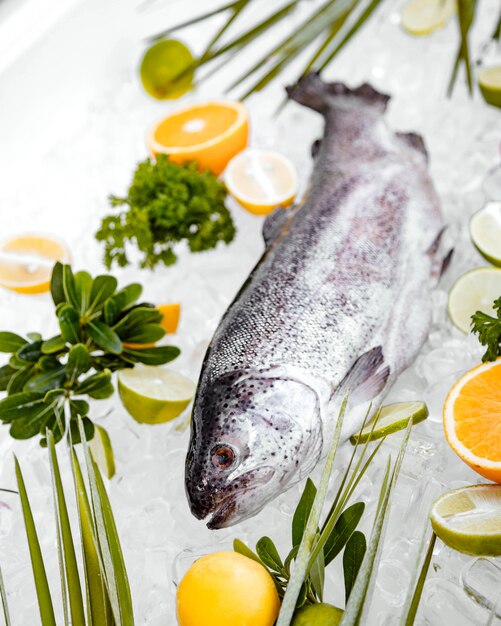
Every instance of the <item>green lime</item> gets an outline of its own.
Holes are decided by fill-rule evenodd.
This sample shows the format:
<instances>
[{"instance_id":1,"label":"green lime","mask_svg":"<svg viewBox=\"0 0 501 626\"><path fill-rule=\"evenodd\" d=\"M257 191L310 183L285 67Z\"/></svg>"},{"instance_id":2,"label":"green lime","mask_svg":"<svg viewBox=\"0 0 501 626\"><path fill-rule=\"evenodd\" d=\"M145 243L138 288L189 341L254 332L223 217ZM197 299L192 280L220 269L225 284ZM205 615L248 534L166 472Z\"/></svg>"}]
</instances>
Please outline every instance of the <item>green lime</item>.
<instances>
[{"instance_id":1,"label":"green lime","mask_svg":"<svg viewBox=\"0 0 501 626\"><path fill-rule=\"evenodd\" d=\"M479 73L478 78L479 87L484 99L489 104L501 108L501 66L494 66L492 67L486 68Z\"/></svg>"},{"instance_id":2,"label":"green lime","mask_svg":"<svg viewBox=\"0 0 501 626\"><path fill-rule=\"evenodd\" d=\"M446 545L460 552L477 556L501 556L501 485L485 484L459 488L443 495L434 503L430 515L431 523L436 534Z\"/></svg>"},{"instance_id":3,"label":"green lime","mask_svg":"<svg viewBox=\"0 0 501 626\"><path fill-rule=\"evenodd\" d=\"M139 423L159 424L169 421L179 416L189 404L195 392L195 385L185 376L161 367L143 366L137 366L132 369L121 370L118 375L118 389L123 405L132 417Z\"/></svg>"},{"instance_id":4,"label":"green lime","mask_svg":"<svg viewBox=\"0 0 501 626\"><path fill-rule=\"evenodd\" d=\"M471 316L478 310L490 315L496 315L492 304L499 296L501 292L501 269L489 267L484 267L471 270L459 277L450 290L448 300L448 313L453 324L464 333L469 333L471 325Z\"/></svg>"},{"instance_id":5,"label":"green lime","mask_svg":"<svg viewBox=\"0 0 501 626\"><path fill-rule=\"evenodd\" d=\"M143 86L147 93L157 99L177 99L183 95L192 88L194 71L193 66L194 58L188 47L180 41L173 39L160 41L149 48L143 56L140 68L140 75ZM187 70L180 78L175 79Z\"/></svg>"},{"instance_id":6,"label":"green lime","mask_svg":"<svg viewBox=\"0 0 501 626\"><path fill-rule=\"evenodd\" d=\"M473 243L477 249L484 257L487 260L494 265L501 267L501 202L490 202L482 209L474 214L470 222L470 235Z\"/></svg>"},{"instance_id":7,"label":"green lime","mask_svg":"<svg viewBox=\"0 0 501 626\"><path fill-rule=\"evenodd\" d=\"M366 424L360 433L356 433L350 438L350 442L355 446L358 440L362 444L369 440L376 440L398 431L406 428L411 418L414 425L426 419L429 413L427 406L424 402L418 401L405 402L390 404L382 407L379 415L376 413L372 419ZM374 427L374 422L377 417L377 423Z\"/></svg>"},{"instance_id":8,"label":"green lime","mask_svg":"<svg viewBox=\"0 0 501 626\"><path fill-rule=\"evenodd\" d=\"M322 603L318 603L318 604L306 605L296 611L290 626L337 626L341 622L344 612L343 610L328 604Z\"/></svg>"},{"instance_id":9,"label":"green lime","mask_svg":"<svg viewBox=\"0 0 501 626\"><path fill-rule=\"evenodd\" d=\"M115 465L113 449L110 438L107 432L103 427L96 425L93 439L89 442L89 446L95 461L100 469L109 480L115 475Z\"/></svg>"}]
</instances>

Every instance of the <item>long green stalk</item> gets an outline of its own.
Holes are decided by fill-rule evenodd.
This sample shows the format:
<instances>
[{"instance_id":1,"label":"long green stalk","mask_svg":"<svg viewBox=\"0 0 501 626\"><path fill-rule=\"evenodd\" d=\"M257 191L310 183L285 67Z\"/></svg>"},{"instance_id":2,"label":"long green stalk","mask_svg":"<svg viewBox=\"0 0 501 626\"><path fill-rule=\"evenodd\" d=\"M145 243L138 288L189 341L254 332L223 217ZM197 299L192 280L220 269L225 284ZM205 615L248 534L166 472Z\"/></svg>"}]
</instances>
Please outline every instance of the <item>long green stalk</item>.
<instances>
[{"instance_id":1,"label":"long green stalk","mask_svg":"<svg viewBox=\"0 0 501 626\"><path fill-rule=\"evenodd\" d=\"M436 540L436 536L433 531L429 541L429 542L427 551L423 562L422 567L413 592L408 609L403 614L402 622L403 626L413 626L417 613L427 575L431 561Z\"/></svg>"},{"instance_id":2,"label":"long green stalk","mask_svg":"<svg viewBox=\"0 0 501 626\"><path fill-rule=\"evenodd\" d=\"M5 622L5 626L11 626L10 614L9 612L7 598L1 567L0 568L0 598L1 598L4 617Z\"/></svg>"}]
</instances>

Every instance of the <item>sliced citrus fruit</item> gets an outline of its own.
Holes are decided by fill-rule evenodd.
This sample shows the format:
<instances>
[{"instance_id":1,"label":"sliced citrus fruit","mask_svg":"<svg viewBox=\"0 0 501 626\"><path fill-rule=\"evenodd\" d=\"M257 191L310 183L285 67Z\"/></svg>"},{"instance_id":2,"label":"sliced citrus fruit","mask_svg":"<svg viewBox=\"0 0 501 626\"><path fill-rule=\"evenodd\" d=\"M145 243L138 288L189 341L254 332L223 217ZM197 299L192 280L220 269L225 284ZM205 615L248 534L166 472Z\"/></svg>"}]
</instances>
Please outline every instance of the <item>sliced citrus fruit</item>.
<instances>
[{"instance_id":1,"label":"sliced citrus fruit","mask_svg":"<svg viewBox=\"0 0 501 626\"><path fill-rule=\"evenodd\" d=\"M110 438L108 432L102 427L96 424L93 439L89 442L89 446L95 461L100 469L109 480L113 477L116 471L113 450Z\"/></svg>"},{"instance_id":2,"label":"sliced citrus fruit","mask_svg":"<svg viewBox=\"0 0 501 626\"><path fill-rule=\"evenodd\" d=\"M0 285L11 290L21 293L30 294L41 293L49 290L52 271L55 261L66 263L70 261L70 253L67 245L61 240L51 235L27 233L9 238L0 243Z\"/></svg>"},{"instance_id":3,"label":"sliced citrus fruit","mask_svg":"<svg viewBox=\"0 0 501 626\"><path fill-rule=\"evenodd\" d=\"M218 175L222 172L232 157L246 147L248 140L249 127L247 111L242 103L228 100L220 100L190 105L166 116L150 129L147 139L148 146L153 155L166 153L173 162L180 163L188 161L196 161L201 169L208 169Z\"/></svg>"},{"instance_id":4,"label":"sliced citrus fruit","mask_svg":"<svg viewBox=\"0 0 501 626\"><path fill-rule=\"evenodd\" d=\"M485 259L494 265L501 267L501 202L490 202L482 209L474 214L470 222L470 232L471 238L475 246Z\"/></svg>"},{"instance_id":5,"label":"sliced citrus fruit","mask_svg":"<svg viewBox=\"0 0 501 626\"><path fill-rule=\"evenodd\" d=\"M178 303L159 305L156 308L162 313L163 317L160 324L164 329L167 334L172 334L176 332L179 323L180 313L180 304ZM133 349L142 349L156 346L156 343L134 343L124 342L123 345L128 348Z\"/></svg>"},{"instance_id":6,"label":"sliced citrus fruit","mask_svg":"<svg viewBox=\"0 0 501 626\"><path fill-rule=\"evenodd\" d=\"M456 13L456 0L412 0L403 7L401 14L401 23L403 28L408 32L413 35L421 36L429 34L436 30L445 26L450 18Z\"/></svg>"},{"instance_id":7,"label":"sliced citrus fruit","mask_svg":"<svg viewBox=\"0 0 501 626\"><path fill-rule=\"evenodd\" d=\"M142 59L140 69L140 75L143 86L147 93L157 99L175 99L180 97L192 88L193 82L193 74L194 58L188 47L180 41L173 39L169 39L155 43L145 53Z\"/></svg>"},{"instance_id":8,"label":"sliced citrus fruit","mask_svg":"<svg viewBox=\"0 0 501 626\"><path fill-rule=\"evenodd\" d=\"M430 515L430 519L435 532L445 544L460 552L477 556L501 556L501 485L474 485L457 489L443 495L434 503Z\"/></svg>"},{"instance_id":9,"label":"sliced citrus fruit","mask_svg":"<svg viewBox=\"0 0 501 626\"><path fill-rule=\"evenodd\" d=\"M484 267L471 270L460 277L451 288L448 299L448 313L453 324L460 330L466 334L470 331L472 315L478 310L494 316L493 302L501 295L501 269L488 267Z\"/></svg>"},{"instance_id":10,"label":"sliced citrus fruit","mask_svg":"<svg viewBox=\"0 0 501 626\"><path fill-rule=\"evenodd\" d=\"M426 419L429 413L427 406L424 402L418 401L412 401L410 402L394 403L382 407L378 416L377 412L372 419L366 424L360 433L357 433L350 437L350 442L354 445L358 442L363 443L381 438L393 433L407 428L409 421L412 419L414 425ZM373 424L377 418L376 425Z\"/></svg>"},{"instance_id":11,"label":"sliced citrus fruit","mask_svg":"<svg viewBox=\"0 0 501 626\"><path fill-rule=\"evenodd\" d=\"M224 179L230 194L245 208L255 214L268 214L278 206L287 207L293 202L298 190L298 176L294 165L288 158L274 151L257 149L247 149L233 158L228 165L225 172Z\"/></svg>"},{"instance_id":12,"label":"sliced citrus fruit","mask_svg":"<svg viewBox=\"0 0 501 626\"><path fill-rule=\"evenodd\" d=\"M448 442L461 459L481 475L495 482L501 482L501 358L493 362L487 362L473 369L463 376L451 389L444 404L443 415L445 434Z\"/></svg>"},{"instance_id":13,"label":"sliced citrus fruit","mask_svg":"<svg viewBox=\"0 0 501 626\"><path fill-rule=\"evenodd\" d=\"M484 98L487 103L501 108L501 66L495 66L493 67L485 68L479 73L478 78L479 87Z\"/></svg>"},{"instance_id":14,"label":"sliced citrus fruit","mask_svg":"<svg viewBox=\"0 0 501 626\"><path fill-rule=\"evenodd\" d=\"M195 393L195 385L186 377L173 371L161 367L143 366L137 366L132 369L121 370L118 375L118 389L123 405L129 413L137 422L153 424L163 423L179 416L189 404Z\"/></svg>"}]
</instances>

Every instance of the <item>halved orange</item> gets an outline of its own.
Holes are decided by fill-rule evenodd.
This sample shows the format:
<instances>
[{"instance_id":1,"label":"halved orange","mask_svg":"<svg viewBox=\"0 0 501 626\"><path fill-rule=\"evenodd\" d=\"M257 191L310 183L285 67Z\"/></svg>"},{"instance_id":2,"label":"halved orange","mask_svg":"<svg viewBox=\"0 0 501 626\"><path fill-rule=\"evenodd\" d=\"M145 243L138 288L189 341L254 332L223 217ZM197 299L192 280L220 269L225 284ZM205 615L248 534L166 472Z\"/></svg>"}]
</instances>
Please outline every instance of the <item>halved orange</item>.
<instances>
[{"instance_id":1,"label":"halved orange","mask_svg":"<svg viewBox=\"0 0 501 626\"><path fill-rule=\"evenodd\" d=\"M208 169L217 175L221 173L234 155L241 151L247 146L249 131L248 113L241 102L226 100L218 100L191 105L176 111L163 118L150 129L147 138L148 147L154 156L165 153L173 162L180 163L188 161L196 161L201 169Z\"/></svg>"},{"instance_id":2,"label":"halved orange","mask_svg":"<svg viewBox=\"0 0 501 626\"><path fill-rule=\"evenodd\" d=\"M6 239L0 243L0 285L18 293L31 294L41 293L49 290L52 269L56 261L66 263L70 262L70 253L67 244L53 235L26 233Z\"/></svg>"},{"instance_id":3,"label":"halved orange","mask_svg":"<svg viewBox=\"0 0 501 626\"><path fill-rule=\"evenodd\" d=\"M158 305L156 308L162 313L163 317L160 324L168 335L176 332L179 322L181 305L178 303L171 303L169 304ZM124 346L131 349L142 349L156 346L156 343L151 343L145 344L124 342Z\"/></svg>"},{"instance_id":4,"label":"halved orange","mask_svg":"<svg viewBox=\"0 0 501 626\"><path fill-rule=\"evenodd\" d=\"M496 361L484 363L468 372L453 386L446 399L443 412L444 428L448 442L461 459L481 475L495 482L501 483L501 358Z\"/></svg>"}]
</instances>

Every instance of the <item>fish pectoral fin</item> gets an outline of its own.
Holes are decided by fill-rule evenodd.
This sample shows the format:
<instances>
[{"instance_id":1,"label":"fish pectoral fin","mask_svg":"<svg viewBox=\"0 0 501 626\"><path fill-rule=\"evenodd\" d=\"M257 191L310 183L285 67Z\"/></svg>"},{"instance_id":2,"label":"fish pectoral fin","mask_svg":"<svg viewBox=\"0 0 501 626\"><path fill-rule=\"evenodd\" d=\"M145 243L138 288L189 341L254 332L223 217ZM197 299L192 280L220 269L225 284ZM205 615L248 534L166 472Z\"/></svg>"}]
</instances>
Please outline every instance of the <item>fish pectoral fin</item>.
<instances>
[{"instance_id":1,"label":"fish pectoral fin","mask_svg":"<svg viewBox=\"0 0 501 626\"><path fill-rule=\"evenodd\" d=\"M390 373L390 366L382 367L384 360L383 352L381 346L377 346L361 355L355 362L343 380L337 388L335 394L341 396L349 396L350 403L355 404L359 404L371 400L381 393L387 383Z\"/></svg>"},{"instance_id":2,"label":"fish pectoral fin","mask_svg":"<svg viewBox=\"0 0 501 626\"><path fill-rule=\"evenodd\" d=\"M426 253L432 258L432 276L438 280L447 270L451 262L454 251L454 248L450 248L446 253L443 249L447 250L445 245L443 236L447 228L445 225L439 232Z\"/></svg>"},{"instance_id":3,"label":"fish pectoral fin","mask_svg":"<svg viewBox=\"0 0 501 626\"><path fill-rule=\"evenodd\" d=\"M292 209L286 209L282 207L277 207L265 220L263 226L262 232L264 240L266 246L268 246L274 241L281 231L282 228L286 222L288 217L287 212Z\"/></svg>"},{"instance_id":4,"label":"fish pectoral fin","mask_svg":"<svg viewBox=\"0 0 501 626\"><path fill-rule=\"evenodd\" d=\"M428 162L428 152L424 140L422 136L416 133L412 132L406 133L399 132L395 134L410 147L416 150L422 154Z\"/></svg>"}]
</instances>

